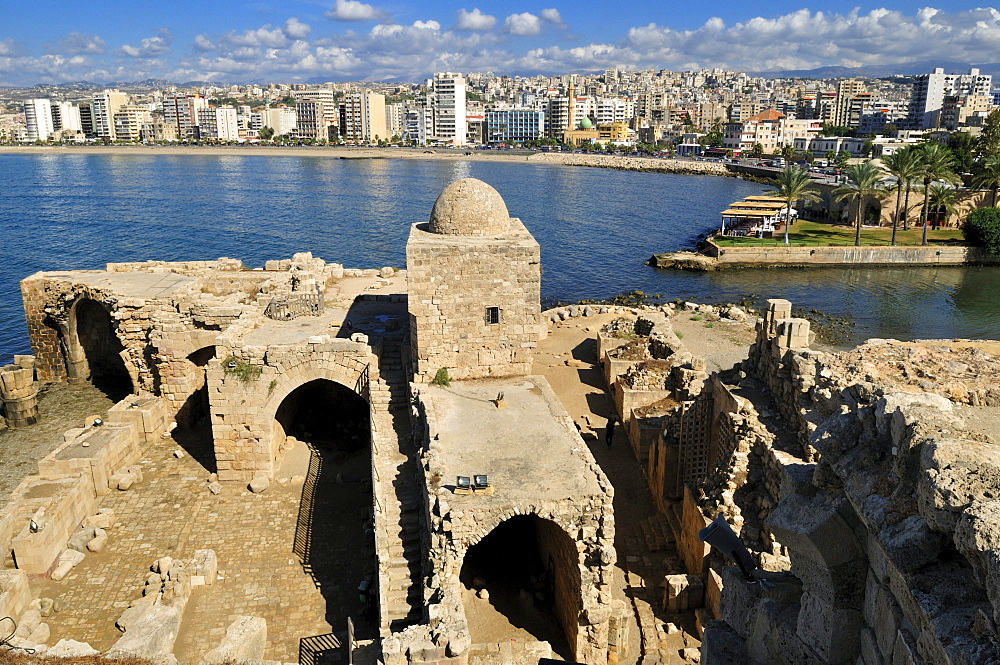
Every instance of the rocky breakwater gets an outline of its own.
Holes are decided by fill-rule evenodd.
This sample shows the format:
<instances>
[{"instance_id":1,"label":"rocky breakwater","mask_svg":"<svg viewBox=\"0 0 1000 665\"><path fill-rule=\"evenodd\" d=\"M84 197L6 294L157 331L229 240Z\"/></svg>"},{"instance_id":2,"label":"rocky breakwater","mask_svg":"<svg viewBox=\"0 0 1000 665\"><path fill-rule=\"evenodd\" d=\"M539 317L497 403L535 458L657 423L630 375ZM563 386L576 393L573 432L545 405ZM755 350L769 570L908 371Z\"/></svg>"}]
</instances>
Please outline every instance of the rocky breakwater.
<instances>
[{"instance_id":1,"label":"rocky breakwater","mask_svg":"<svg viewBox=\"0 0 1000 665\"><path fill-rule=\"evenodd\" d=\"M1000 442L995 435L1000 419L997 342L940 341L907 343L875 339L852 351L826 354L809 350L807 321L769 316L791 309L786 301L773 301L744 370L764 383L808 456L784 469L779 501L765 521L788 555L790 570L766 574L777 586L769 589L745 584L734 567L723 570L722 619L706 626L701 663L801 663L881 665L885 663L1000 663L1000 527Z\"/></svg>"},{"instance_id":2,"label":"rocky breakwater","mask_svg":"<svg viewBox=\"0 0 1000 665\"><path fill-rule=\"evenodd\" d=\"M529 157L528 161L577 166L583 166L638 171L685 174L728 176L734 175L723 164L716 162L702 162L665 159L659 158L588 154L542 153L538 153Z\"/></svg>"}]
</instances>

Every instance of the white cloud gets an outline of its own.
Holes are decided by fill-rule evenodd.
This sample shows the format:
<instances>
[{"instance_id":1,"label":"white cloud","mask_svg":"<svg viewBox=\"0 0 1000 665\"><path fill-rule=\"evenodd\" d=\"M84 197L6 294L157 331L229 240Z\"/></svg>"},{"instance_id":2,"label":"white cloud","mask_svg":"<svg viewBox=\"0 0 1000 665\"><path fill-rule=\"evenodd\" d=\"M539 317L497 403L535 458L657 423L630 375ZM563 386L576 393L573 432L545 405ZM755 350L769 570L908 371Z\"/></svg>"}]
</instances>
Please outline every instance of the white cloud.
<instances>
[{"instance_id":1,"label":"white cloud","mask_svg":"<svg viewBox=\"0 0 1000 665\"><path fill-rule=\"evenodd\" d=\"M215 50L216 46L212 40L207 35L199 34L194 39L193 45L196 50L204 52Z\"/></svg>"},{"instance_id":2,"label":"white cloud","mask_svg":"<svg viewBox=\"0 0 1000 665\"><path fill-rule=\"evenodd\" d=\"M102 55L106 52L105 45L105 41L97 35L85 34L73 31L69 33L62 41L47 45L47 51L51 54L76 55L84 54L97 55Z\"/></svg>"},{"instance_id":3,"label":"white cloud","mask_svg":"<svg viewBox=\"0 0 1000 665\"><path fill-rule=\"evenodd\" d=\"M289 39L298 40L303 40L307 39L311 31L311 27L307 24L302 22L296 17L292 17L287 20L284 28L284 32Z\"/></svg>"},{"instance_id":4,"label":"white cloud","mask_svg":"<svg viewBox=\"0 0 1000 665\"><path fill-rule=\"evenodd\" d=\"M521 36L529 36L538 35L541 31L541 21L539 17L527 12L517 14L511 14L505 19L504 26L504 31L512 35Z\"/></svg>"},{"instance_id":5,"label":"white cloud","mask_svg":"<svg viewBox=\"0 0 1000 665\"><path fill-rule=\"evenodd\" d=\"M388 13L383 10L357 0L336 0L333 9L325 12L325 16L334 20L351 22L354 21L363 21L384 20L388 18Z\"/></svg>"},{"instance_id":6,"label":"white cloud","mask_svg":"<svg viewBox=\"0 0 1000 665\"><path fill-rule=\"evenodd\" d=\"M146 59L159 57L169 52L172 39L171 31L167 28L163 27L158 32L157 36L141 40L140 46L136 47L128 45L123 45L117 50L117 54L125 57Z\"/></svg>"},{"instance_id":7,"label":"white cloud","mask_svg":"<svg viewBox=\"0 0 1000 665\"><path fill-rule=\"evenodd\" d=\"M551 23L561 26L563 26L564 22L558 9L552 8L544 9L539 13L540 18Z\"/></svg>"},{"instance_id":8,"label":"white cloud","mask_svg":"<svg viewBox=\"0 0 1000 665\"><path fill-rule=\"evenodd\" d=\"M456 24L455 29L462 31L484 31L492 29L496 24L497 20L495 16L482 13L478 8L474 8L470 13L463 8L458 10L456 17Z\"/></svg>"},{"instance_id":9,"label":"white cloud","mask_svg":"<svg viewBox=\"0 0 1000 665\"><path fill-rule=\"evenodd\" d=\"M639 25L618 36L609 35L596 44L562 39L514 52L512 35L542 35L556 27L556 14L540 12L508 15L501 28L499 20L477 9L458 11L454 28L446 29L436 20L422 20L406 25L378 21L368 30L346 30L317 36L298 18L248 31L197 35L181 57L172 55L169 30L102 56L97 35L83 35L44 56L30 57L19 43L0 34L0 85L27 85L81 79L100 81L133 80L154 76L180 81L196 79L227 81L300 81L321 77L325 80L375 80L418 81L436 71L493 71L525 74L599 70L610 67L686 69L717 66L744 70L807 69L820 66L910 63L996 62L1000 37L1000 12L988 8L949 12L929 8L908 14L890 9L833 13L803 10L766 18L756 17L729 24L712 17L699 27L685 31L658 24Z\"/></svg>"}]
</instances>

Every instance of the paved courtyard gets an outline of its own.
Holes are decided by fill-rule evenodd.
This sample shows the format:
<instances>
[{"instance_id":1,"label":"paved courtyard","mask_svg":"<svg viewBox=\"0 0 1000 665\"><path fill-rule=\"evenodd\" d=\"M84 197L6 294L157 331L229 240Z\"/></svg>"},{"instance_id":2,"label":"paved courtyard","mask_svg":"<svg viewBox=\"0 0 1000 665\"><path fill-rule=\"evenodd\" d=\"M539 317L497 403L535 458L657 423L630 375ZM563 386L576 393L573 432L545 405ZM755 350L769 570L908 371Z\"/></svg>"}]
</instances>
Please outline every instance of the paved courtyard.
<instances>
[{"instance_id":1,"label":"paved courtyard","mask_svg":"<svg viewBox=\"0 0 1000 665\"><path fill-rule=\"evenodd\" d=\"M219 578L210 586L195 587L185 612L175 653L182 664L199 662L202 654L219 643L228 625L239 615L263 617L267 620L268 640L265 659L298 663L300 639L343 631L349 614L359 626L359 638L373 629L363 621L356 590L359 581L374 571L373 547L365 541L364 525L371 499L370 484L364 477L369 464L361 453L348 458L306 452L303 475L284 483L274 482L264 494L254 495L241 484L225 484L221 494L212 496L207 487L208 472L187 454L177 460L172 453L180 448L169 439L148 449L142 462L144 481L127 492L113 492L100 505L116 510L116 521L106 550L90 555L62 582L43 581L32 588L38 596L64 599L64 609L48 618L52 643L63 638L86 641L99 650L108 650L121 635L113 624L132 600L138 597L152 561L162 556L186 559L197 549L214 548L219 560Z\"/></svg>"}]
</instances>

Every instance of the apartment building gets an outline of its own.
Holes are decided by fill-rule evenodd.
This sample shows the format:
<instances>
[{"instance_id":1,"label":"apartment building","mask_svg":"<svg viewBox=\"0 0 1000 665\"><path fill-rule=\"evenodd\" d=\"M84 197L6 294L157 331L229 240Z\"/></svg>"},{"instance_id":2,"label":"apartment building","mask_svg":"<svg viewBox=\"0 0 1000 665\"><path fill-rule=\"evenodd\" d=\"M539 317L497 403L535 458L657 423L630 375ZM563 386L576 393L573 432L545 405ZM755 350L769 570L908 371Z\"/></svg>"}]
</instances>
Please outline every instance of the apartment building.
<instances>
[{"instance_id":1,"label":"apartment building","mask_svg":"<svg viewBox=\"0 0 1000 665\"><path fill-rule=\"evenodd\" d=\"M389 135L386 124L385 96L368 90L347 94L342 99L340 105L340 135L344 140L356 142L365 142L388 139Z\"/></svg>"},{"instance_id":2,"label":"apartment building","mask_svg":"<svg viewBox=\"0 0 1000 665\"><path fill-rule=\"evenodd\" d=\"M430 105L433 115L433 140L460 146L466 144L466 83L462 74L447 72L434 74L430 99Z\"/></svg>"},{"instance_id":3,"label":"apartment building","mask_svg":"<svg viewBox=\"0 0 1000 665\"><path fill-rule=\"evenodd\" d=\"M175 94L166 95L163 100L163 106L164 122L175 126L177 138L193 138L195 134L195 128L198 124L198 110L209 108L208 101L205 97L195 94Z\"/></svg>"},{"instance_id":4,"label":"apartment building","mask_svg":"<svg viewBox=\"0 0 1000 665\"><path fill-rule=\"evenodd\" d=\"M37 98L26 100L23 105L26 127L26 136L28 141L48 140L49 136L55 131L51 109L51 103L49 99Z\"/></svg>"},{"instance_id":5,"label":"apartment building","mask_svg":"<svg viewBox=\"0 0 1000 665\"><path fill-rule=\"evenodd\" d=\"M297 132L299 137L323 141L327 141L336 134L336 130L339 120L339 112L332 89L320 88L321 89L303 90L296 93Z\"/></svg>"},{"instance_id":6,"label":"apartment building","mask_svg":"<svg viewBox=\"0 0 1000 665\"><path fill-rule=\"evenodd\" d=\"M261 110L261 125L271 128L274 132L275 136L282 136L291 134L296 130L297 124L297 114L295 109L288 107L283 106L275 108L269 108Z\"/></svg>"},{"instance_id":7,"label":"apartment building","mask_svg":"<svg viewBox=\"0 0 1000 665\"><path fill-rule=\"evenodd\" d=\"M91 112L94 135L98 138L109 140L117 140L114 117L121 107L128 103L128 95L117 90L105 90L104 92L94 96L91 105Z\"/></svg>"},{"instance_id":8,"label":"apartment building","mask_svg":"<svg viewBox=\"0 0 1000 665\"><path fill-rule=\"evenodd\" d=\"M119 107L113 116L113 123L115 140L130 142L139 142L141 138L141 130L144 125L152 122L151 114L148 108L144 106L127 104Z\"/></svg>"},{"instance_id":9,"label":"apartment building","mask_svg":"<svg viewBox=\"0 0 1000 665\"><path fill-rule=\"evenodd\" d=\"M918 76L914 84L907 123L911 129L927 129L940 126L940 114L946 96L965 97L976 95L991 96L992 76L981 74L979 69L971 68L968 74L945 74L943 68L935 68L931 73Z\"/></svg>"},{"instance_id":10,"label":"apartment building","mask_svg":"<svg viewBox=\"0 0 1000 665\"><path fill-rule=\"evenodd\" d=\"M771 108L742 122L731 122L725 125L723 140L723 147L734 151L749 150L756 144L761 144L765 153L774 154L786 145L792 145L796 138L807 138L817 135L822 126L822 122L814 119L791 119Z\"/></svg>"},{"instance_id":11,"label":"apartment building","mask_svg":"<svg viewBox=\"0 0 1000 665\"><path fill-rule=\"evenodd\" d=\"M236 141L240 139L237 109L233 107L223 107L219 108L211 106L197 111L197 138L204 140Z\"/></svg>"},{"instance_id":12,"label":"apartment building","mask_svg":"<svg viewBox=\"0 0 1000 665\"><path fill-rule=\"evenodd\" d=\"M492 145L501 144L516 144L531 140L536 140L544 135L545 129L545 116L544 112L527 109L504 109L500 110L485 111L485 142Z\"/></svg>"}]
</instances>

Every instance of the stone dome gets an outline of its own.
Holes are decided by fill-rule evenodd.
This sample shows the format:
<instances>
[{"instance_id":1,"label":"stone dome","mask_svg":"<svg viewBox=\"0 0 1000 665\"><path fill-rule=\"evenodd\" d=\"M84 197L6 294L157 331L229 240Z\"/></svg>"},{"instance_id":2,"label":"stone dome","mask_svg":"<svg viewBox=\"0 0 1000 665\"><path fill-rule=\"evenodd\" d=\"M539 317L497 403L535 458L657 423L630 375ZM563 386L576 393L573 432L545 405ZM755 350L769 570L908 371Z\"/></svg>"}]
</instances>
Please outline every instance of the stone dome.
<instances>
[{"instance_id":1,"label":"stone dome","mask_svg":"<svg viewBox=\"0 0 1000 665\"><path fill-rule=\"evenodd\" d=\"M464 178L451 183L441 192L434 205L430 216L429 231L435 234L469 236L496 236L508 233L510 228L510 217L505 203L499 192L483 181L472 178Z\"/></svg>"}]
</instances>

